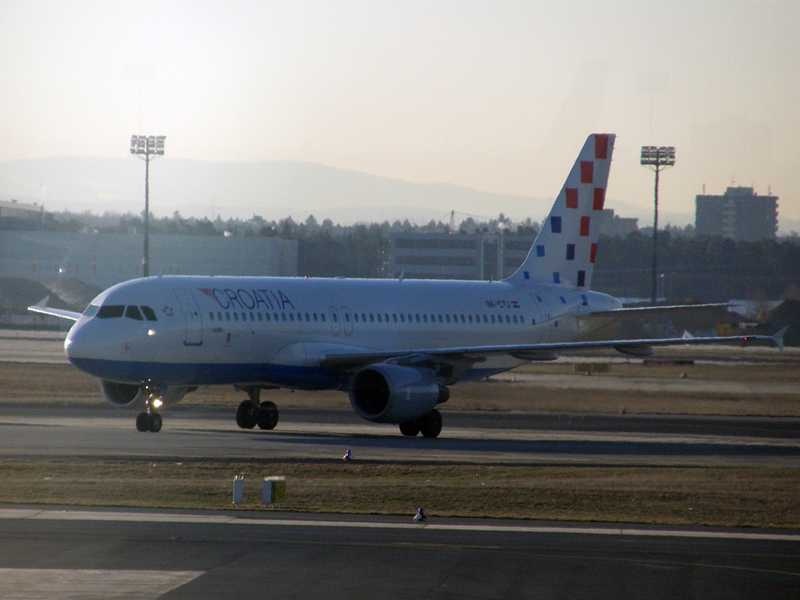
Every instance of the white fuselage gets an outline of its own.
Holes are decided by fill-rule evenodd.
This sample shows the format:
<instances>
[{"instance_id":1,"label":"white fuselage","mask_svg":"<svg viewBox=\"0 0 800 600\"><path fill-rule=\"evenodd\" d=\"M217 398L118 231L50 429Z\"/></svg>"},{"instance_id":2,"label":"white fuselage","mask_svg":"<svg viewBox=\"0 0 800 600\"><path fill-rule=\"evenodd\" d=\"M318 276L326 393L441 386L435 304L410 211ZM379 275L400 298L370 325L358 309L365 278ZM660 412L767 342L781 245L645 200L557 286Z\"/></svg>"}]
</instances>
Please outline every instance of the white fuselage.
<instances>
[{"instance_id":1,"label":"white fuselage","mask_svg":"<svg viewBox=\"0 0 800 600\"><path fill-rule=\"evenodd\" d=\"M331 353L374 351L418 351L427 349L545 343L581 339L605 323L593 319L592 330L579 314L620 307L618 300L604 294L558 286L534 285L518 286L508 282L222 277L156 277L125 282L109 289L96 298L70 331L64 347L69 360L79 368L98 377L118 382L168 385L261 384L310 389L341 388L347 384L341 373L331 373L320 366L323 359ZM496 355L477 365L465 376L473 379L508 369L524 361L508 355Z\"/></svg>"}]
</instances>

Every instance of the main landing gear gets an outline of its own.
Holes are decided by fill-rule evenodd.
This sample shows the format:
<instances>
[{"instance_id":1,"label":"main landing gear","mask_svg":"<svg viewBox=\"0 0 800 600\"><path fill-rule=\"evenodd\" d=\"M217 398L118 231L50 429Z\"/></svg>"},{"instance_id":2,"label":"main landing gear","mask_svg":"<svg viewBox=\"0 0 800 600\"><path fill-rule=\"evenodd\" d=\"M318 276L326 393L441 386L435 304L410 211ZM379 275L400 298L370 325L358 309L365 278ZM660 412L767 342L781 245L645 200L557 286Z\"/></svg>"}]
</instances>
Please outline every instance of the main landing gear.
<instances>
[{"instance_id":1,"label":"main landing gear","mask_svg":"<svg viewBox=\"0 0 800 600\"><path fill-rule=\"evenodd\" d=\"M236 413L236 422L239 427L243 429L253 429L256 425L263 430L270 430L275 428L279 420L279 412L277 407L273 402L269 401L260 402L260 388L256 387L242 389L248 393L249 399L241 402L238 407Z\"/></svg>"},{"instance_id":2,"label":"main landing gear","mask_svg":"<svg viewBox=\"0 0 800 600\"><path fill-rule=\"evenodd\" d=\"M404 436L413 437L420 433L427 438L436 438L440 433L442 429L442 419L441 414L437 409L433 409L430 413L415 420L399 424L400 431Z\"/></svg>"}]
</instances>

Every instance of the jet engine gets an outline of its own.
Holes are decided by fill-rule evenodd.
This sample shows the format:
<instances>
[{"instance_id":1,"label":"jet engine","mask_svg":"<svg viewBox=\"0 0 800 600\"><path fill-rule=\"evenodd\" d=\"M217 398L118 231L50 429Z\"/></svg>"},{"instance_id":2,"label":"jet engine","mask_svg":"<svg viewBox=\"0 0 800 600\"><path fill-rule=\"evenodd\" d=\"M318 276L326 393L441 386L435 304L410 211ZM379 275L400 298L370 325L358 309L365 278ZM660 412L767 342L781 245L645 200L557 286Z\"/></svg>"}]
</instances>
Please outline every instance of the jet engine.
<instances>
[{"instance_id":1,"label":"jet engine","mask_svg":"<svg viewBox=\"0 0 800 600\"><path fill-rule=\"evenodd\" d=\"M349 393L351 404L358 415L367 420L384 423L405 423L429 414L437 404L444 402L449 398L449 390L435 381L435 375L430 369L409 367L384 363L363 368L357 372L351 382Z\"/></svg>"},{"instance_id":2,"label":"jet engine","mask_svg":"<svg viewBox=\"0 0 800 600\"><path fill-rule=\"evenodd\" d=\"M147 409L147 400L151 398L160 400L162 407L177 403L192 389L180 386L164 386L148 392L143 385L122 383L106 380L101 380L101 389L106 401L118 408L141 411Z\"/></svg>"}]
</instances>

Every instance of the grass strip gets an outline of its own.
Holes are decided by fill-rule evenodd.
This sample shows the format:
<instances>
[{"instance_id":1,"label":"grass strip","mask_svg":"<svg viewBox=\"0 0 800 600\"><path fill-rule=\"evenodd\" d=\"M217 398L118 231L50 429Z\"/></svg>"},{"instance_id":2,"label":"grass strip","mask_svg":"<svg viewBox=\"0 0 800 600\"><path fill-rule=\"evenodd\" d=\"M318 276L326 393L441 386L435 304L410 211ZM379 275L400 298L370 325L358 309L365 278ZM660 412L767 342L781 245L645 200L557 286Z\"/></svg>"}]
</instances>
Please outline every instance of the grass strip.
<instances>
[{"instance_id":1,"label":"grass strip","mask_svg":"<svg viewBox=\"0 0 800 600\"><path fill-rule=\"evenodd\" d=\"M261 507L261 482L265 476L285 476L287 483L286 503L279 507L282 511L413 515L421 505L430 516L475 517L747 527L800 528L800 479L795 468L570 467L413 465L333 462L112 461L0 460L0 502L7 503L195 509L232 509L233 476L241 474L245 477L244 509L253 510Z\"/></svg>"}]
</instances>

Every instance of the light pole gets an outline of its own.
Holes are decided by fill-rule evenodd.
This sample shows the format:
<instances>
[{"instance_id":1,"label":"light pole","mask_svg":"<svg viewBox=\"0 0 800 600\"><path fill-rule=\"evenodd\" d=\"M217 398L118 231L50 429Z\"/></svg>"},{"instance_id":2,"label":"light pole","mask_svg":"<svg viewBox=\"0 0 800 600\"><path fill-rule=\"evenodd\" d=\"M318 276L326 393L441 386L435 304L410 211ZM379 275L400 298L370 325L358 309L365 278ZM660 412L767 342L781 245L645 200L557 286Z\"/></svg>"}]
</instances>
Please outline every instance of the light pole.
<instances>
[{"instance_id":1,"label":"light pole","mask_svg":"<svg viewBox=\"0 0 800 600\"><path fill-rule=\"evenodd\" d=\"M149 164L151 157L164 156L164 150L165 136L139 136L133 135L131 138L131 145L130 150L131 154L136 155L143 159L146 163L145 186L144 237L144 243L142 264L144 277L149 277Z\"/></svg>"},{"instance_id":2,"label":"light pole","mask_svg":"<svg viewBox=\"0 0 800 600\"><path fill-rule=\"evenodd\" d=\"M675 147L670 147L642 146L641 151L641 165L651 167L655 172L654 203L653 243L651 280L652 286L652 304L655 304L657 300L657 243L658 209L659 175L660 171L675 164Z\"/></svg>"}]
</instances>

